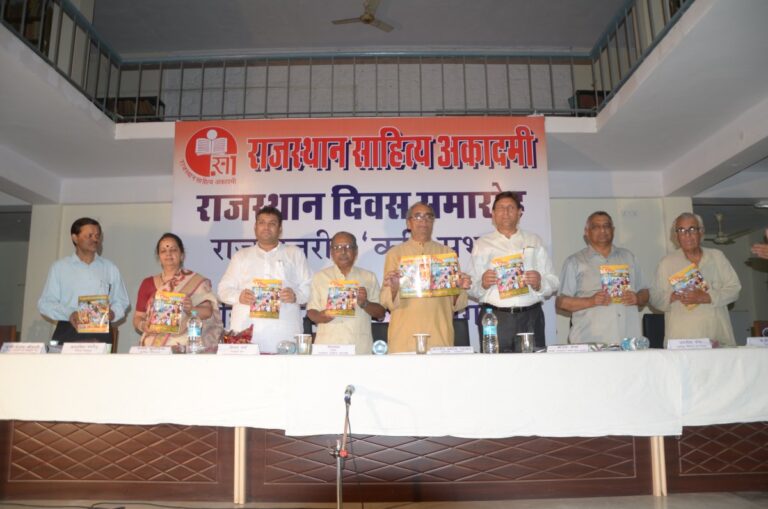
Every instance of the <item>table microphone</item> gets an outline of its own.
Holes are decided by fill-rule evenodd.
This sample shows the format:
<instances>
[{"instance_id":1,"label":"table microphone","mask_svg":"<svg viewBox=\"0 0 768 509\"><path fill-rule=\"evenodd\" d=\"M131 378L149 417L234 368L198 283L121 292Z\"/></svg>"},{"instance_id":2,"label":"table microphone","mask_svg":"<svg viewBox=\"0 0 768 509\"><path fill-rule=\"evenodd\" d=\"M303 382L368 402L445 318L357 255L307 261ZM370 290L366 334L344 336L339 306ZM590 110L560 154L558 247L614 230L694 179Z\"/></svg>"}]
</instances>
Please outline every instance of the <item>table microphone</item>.
<instances>
[{"instance_id":1,"label":"table microphone","mask_svg":"<svg viewBox=\"0 0 768 509\"><path fill-rule=\"evenodd\" d=\"M345 390L344 396L344 400L347 405L351 404L351 398L356 388L352 385L348 385Z\"/></svg>"}]
</instances>

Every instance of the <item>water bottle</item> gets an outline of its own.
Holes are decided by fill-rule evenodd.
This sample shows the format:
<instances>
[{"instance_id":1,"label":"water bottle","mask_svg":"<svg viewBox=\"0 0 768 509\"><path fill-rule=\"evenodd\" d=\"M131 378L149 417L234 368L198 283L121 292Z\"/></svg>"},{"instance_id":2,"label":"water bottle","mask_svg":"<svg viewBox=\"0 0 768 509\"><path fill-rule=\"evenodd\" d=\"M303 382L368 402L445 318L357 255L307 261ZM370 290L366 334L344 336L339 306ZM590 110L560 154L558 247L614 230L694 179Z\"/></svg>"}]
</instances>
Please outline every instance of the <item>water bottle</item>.
<instances>
[{"instance_id":1,"label":"water bottle","mask_svg":"<svg viewBox=\"0 0 768 509\"><path fill-rule=\"evenodd\" d=\"M499 344L497 332L498 320L491 308L486 308L481 320L482 328L482 332L481 349L482 353L499 353Z\"/></svg>"},{"instance_id":2,"label":"water bottle","mask_svg":"<svg viewBox=\"0 0 768 509\"><path fill-rule=\"evenodd\" d=\"M202 320L199 318L196 310L192 310L188 325L188 337L187 352L193 354L202 353L204 349L201 338L202 326Z\"/></svg>"},{"instance_id":3,"label":"water bottle","mask_svg":"<svg viewBox=\"0 0 768 509\"><path fill-rule=\"evenodd\" d=\"M641 336L639 337L633 337L623 338L621 342L621 350L631 351L642 350L648 349L650 345L648 338Z\"/></svg>"}]
</instances>

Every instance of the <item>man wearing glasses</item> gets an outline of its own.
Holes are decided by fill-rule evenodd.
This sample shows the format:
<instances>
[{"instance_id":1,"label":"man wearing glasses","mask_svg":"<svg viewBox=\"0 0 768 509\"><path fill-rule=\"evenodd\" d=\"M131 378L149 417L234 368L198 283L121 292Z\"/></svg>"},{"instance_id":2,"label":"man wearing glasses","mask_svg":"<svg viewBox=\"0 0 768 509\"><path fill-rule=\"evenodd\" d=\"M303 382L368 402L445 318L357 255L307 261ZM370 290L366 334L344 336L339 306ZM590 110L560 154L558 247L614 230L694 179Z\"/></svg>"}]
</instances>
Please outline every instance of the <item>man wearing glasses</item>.
<instances>
[{"instance_id":1,"label":"man wearing glasses","mask_svg":"<svg viewBox=\"0 0 768 509\"><path fill-rule=\"evenodd\" d=\"M438 346L452 346L454 342L453 313L466 307L468 300L466 290L471 286L471 278L460 271L457 275L459 294L433 297L413 298L403 298L401 294L400 277L400 262L402 257L422 255L456 254L453 250L443 244L433 241L432 234L435 217L433 209L425 203L417 202L410 207L407 213L407 226L411 233L411 238L402 244L394 247L387 252L384 269L384 280L381 296L381 304L390 311L391 317L388 332L388 345L390 353L413 352L415 348L414 334L421 333L429 334L429 338L427 348Z\"/></svg>"},{"instance_id":2,"label":"man wearing glasses","mask_svg":"<svg viewBox=\"0 0 768 509\"><path fill-rule=\"evenodd\" d=\"M736 272L721 251L700 246L705 232L700 216L690 213L683 213L674 220L672 234L673 242L680 248L661 259L657 268L655 281L651 290L651 305L665 312L665 339L707 338L728 345L736 345L727 306L738 299L741 286Z\"/></svg>"},{"instance_id":3,"label":"man wearing glasses","mask_svg":"<svg viewBox=\"0 0 768 509\"><path fill-rule=\"evenodd\" d=\"M315 274L312 279L310 298L307 308L307 317L318 325L315 344L354 344L356 354L370 354L372 349L371 317L380 321L385 315L386 311L379 303L380 286L373 272L354 266L358 252L356 238L352 233L341 231L332 236L330 248L333 265Z\"/></svg>"},{"instance_id":4,"label":"man wearing glasses","mask_svg":"<svg viewBox=\"0 0 768 509\"><path fill-rule=\"evenodd\" d=\"M595 211L588 217L584 231L584 238L588 246L567 258L562 269L560 290L556 300L558 310L571 313L572 321L568 339L570 343L598 342L603 343L614 343L625 337L637 337L642 335L640 309L647 304L649 297L648 286L635 257L630 251L613 245L614 227L611 216L606 211Z\"/></svg>"},{"instance_id":5,"label":"man wearing glasses","mask_svg":"<svg viewBox=\"0 0 768 509\"><path fill-rule=\"evenodd\" d=\"M545 320L542 308L543 301L555 293L559 285L558 277L554 274L549 256L539 235L517 228L523 213L523 206L517 194L507 191L496 195L493 205L492 218L496 230L479 238L474 246L472 254L472 274L473 284L469 294L484 308L492 308L498 320L498 337L501 352L514 352L516 335L525 332L533 332L536 347L545 347ZM512 271L514 281L510 284L498 276ZM482 337L482 324L478 321L478 330ZM510 256L517 257L510 260L504 260ZM515 271L522 273L517 276Z\"/></svg>"}]
</instances>

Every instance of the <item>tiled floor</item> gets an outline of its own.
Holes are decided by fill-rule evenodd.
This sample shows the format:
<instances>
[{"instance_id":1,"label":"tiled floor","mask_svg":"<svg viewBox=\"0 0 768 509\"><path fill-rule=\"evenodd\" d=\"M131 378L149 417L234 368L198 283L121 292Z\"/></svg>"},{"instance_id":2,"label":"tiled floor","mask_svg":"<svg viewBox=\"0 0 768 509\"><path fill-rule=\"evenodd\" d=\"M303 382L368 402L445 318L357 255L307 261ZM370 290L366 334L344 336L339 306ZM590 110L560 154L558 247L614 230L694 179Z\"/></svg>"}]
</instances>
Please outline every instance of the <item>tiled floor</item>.
<instances>
[{"instance_id":1,"label":"tiled floor","mask_svg":"<svg viewBox=\"0 0 768 509\"><path fill-rule=\"evenodd\" d=\"M768 509L768 491L764 492L732 493L710 493L678 494L665 497L639 496L563 499L491 501L477 502L432 502L412 503L406 502L372 503L352 503L344 504L344 509L614 509ZM288 509L334 509L337 504L272 504L250 503L243 505L228 503L121 502L77 501L0 501L0 509L47 508L55 509L72 508L95 509Z\"/></svg>"}]
</instances>

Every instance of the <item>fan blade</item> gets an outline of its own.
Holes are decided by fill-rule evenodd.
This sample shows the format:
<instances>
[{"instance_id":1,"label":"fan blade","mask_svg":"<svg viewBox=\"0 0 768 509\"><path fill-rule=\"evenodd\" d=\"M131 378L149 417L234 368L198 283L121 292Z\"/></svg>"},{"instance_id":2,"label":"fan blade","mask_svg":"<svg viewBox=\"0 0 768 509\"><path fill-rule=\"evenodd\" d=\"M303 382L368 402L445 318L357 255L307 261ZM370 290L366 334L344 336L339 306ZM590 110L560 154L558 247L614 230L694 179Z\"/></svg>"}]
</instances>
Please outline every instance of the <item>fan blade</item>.
<instances>
[{"instance_id":1,"label":"fan blade","mask_svg":"<svg viewBox=\"0 0 768 509\"><path fill-rule=\"evenodd\" d=\"M364 0L363 7L364 5L364 13L374 17L376 11L378 8L380 0Z\"/></svg>"},{"instance_id":2,"label":"fan blade","mask_svg":"<svg viewBox=\"0 0 768 509\"><path fill-rule=\"evenodd\" d=\"M377 19L375 19L370 23L369 24L386 32L390 32L395 28L387 23Z\"/></svg>"},{"instance_id":3,"label":"fan blade","mask_svg":"<svg viewBox=\"0 0 768 509\"><path fill-rule=\"evenodd\" d=\"M331 21L334 24L342 24L357 23L362 22L360 18L356 18L339 19Z\"/></svg>"},{"instance_id":4,"label":"fan blade","mask_svg":"<svg viewBox=\"0 0 768 509\"><path fill-rule=\"evenodd\" d=\"M746 229L735 232L734 232L728 235L731 239L735 239L751 232L753 230L751 229Z\"/></svg>"}]
</instances>

